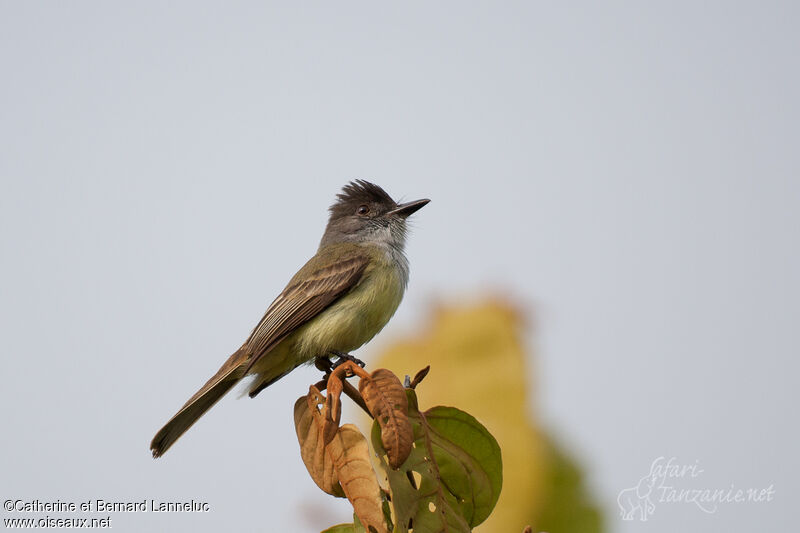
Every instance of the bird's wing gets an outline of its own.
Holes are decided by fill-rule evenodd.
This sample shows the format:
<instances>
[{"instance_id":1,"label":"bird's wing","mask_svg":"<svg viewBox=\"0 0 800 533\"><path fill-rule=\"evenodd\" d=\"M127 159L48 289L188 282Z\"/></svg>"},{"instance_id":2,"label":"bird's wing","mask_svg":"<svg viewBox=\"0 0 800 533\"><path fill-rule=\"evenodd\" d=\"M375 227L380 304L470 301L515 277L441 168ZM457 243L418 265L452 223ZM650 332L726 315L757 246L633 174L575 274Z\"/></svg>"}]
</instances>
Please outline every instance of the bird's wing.
<instances>
[{"instance_id":1,"label":"bird's wing","mask_svg":"<svg viewBox=\"0 0 800 533\"><path fill-rule=\"evenodd\" d=\"M301 275L310 265L306 265L273 302L246 342L244 347L252 356L245 372L247 372L282 339L318 314L359 282L369 261L369 257L363 253L353 252L339 258L328 266L313 270L307 275Z\"/></svg>"}]
</instances>

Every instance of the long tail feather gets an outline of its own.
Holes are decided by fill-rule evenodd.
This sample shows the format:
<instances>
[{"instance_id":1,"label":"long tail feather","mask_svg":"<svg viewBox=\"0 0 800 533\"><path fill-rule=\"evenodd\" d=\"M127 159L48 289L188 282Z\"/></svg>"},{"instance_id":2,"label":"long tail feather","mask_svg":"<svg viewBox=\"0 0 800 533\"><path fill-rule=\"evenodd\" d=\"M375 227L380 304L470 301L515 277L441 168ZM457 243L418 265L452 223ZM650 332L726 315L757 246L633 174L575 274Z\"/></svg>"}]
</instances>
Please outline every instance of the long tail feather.
<instances>
[{"instance_id":1,"label":"long tail feather","mask_svg":"<svg viewBox=\"0 0 800 533\"><path fill-rule=\"evenodd\" d=\"M214 376L196 393L185 404L165 425L154 437L150 446L153 456L157 458L164 454L193 424L234 386L245 374L248 358L247 353L241 349L230 356Z\"/></svg>"}]
</instances>

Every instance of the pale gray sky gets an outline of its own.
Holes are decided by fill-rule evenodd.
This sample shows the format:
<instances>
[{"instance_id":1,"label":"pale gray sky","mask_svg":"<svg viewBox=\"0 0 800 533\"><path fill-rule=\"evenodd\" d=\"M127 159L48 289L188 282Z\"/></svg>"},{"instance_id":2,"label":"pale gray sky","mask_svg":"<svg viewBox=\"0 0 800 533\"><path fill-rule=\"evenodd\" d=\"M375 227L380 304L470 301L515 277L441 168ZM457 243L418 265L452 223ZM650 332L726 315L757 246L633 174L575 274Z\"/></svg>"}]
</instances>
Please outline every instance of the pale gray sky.
<instances>
[{"instance_id":1,"label":"pale gray sky","mask_svg":"<svg viewBox=\"0 0 800 533\"><path fill-rule=\"evenodd\" d=\"M256 531L305 531L348 519L348 507L318 492L300 463L290 408L315 375L310 368L294 373L252 401L226 398L159 462L146 449L155 431L241 342L294 271L313 253L326 221L326 208L342 184L353 178L371 178L397 197L433 199L417 216L410 240L411 285L397 316L364 355L421 324L430 302L499 287L538 316L537 411L585 465L612 532L779 531L794 525L800 470L797 449L800 183L799 12L793 2L615 2L599 5L544 3L375 3L155 2L1 2L0 7L0 208L3 437L0 441L1 499L203 500L212 505L209 514L113 514L114 531ZM775 487L770 503L725 505L712 515L685 504L660 504L648 523L620 521L615 499L620 490L636 484L659 455L702 466L704 472L691 489Z\"/></svg>"}]
</instances>

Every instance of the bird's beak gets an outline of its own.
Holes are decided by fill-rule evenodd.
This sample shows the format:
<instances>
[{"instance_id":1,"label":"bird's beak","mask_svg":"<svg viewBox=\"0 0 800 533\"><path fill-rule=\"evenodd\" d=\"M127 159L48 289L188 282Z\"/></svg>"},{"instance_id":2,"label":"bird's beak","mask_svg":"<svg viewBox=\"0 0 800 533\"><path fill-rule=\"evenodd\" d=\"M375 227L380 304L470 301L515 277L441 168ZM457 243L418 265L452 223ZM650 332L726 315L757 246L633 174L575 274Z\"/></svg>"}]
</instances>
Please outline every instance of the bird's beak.
<instances>
[{"instance_id":1,"label":"bird's beak","mask_svg":"<svg viewBox=\"0 0 800 533\"><path fill-rule=\"evenodd\" d=\"M397 215L405 218L417 211L431 201L428 199L421 199L414 201L405 203L397 205L398 206L385 214L389 215Z\"/></svg>"}]
</instances>

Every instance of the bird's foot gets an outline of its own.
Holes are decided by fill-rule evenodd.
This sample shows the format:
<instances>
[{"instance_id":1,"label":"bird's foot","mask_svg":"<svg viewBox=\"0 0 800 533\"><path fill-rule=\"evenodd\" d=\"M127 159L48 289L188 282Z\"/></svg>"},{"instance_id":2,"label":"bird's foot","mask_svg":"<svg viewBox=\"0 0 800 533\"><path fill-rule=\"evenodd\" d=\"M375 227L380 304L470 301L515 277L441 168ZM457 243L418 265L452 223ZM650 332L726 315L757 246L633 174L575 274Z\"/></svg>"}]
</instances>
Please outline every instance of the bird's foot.
<instances>
[{"instance_id":1,"label":"bird's foot","mask_svg":"<svg viewBox=\"0 0 800 533\"><path fill-rule=\"evenodd\" d=\"M333 364L332 369L336 368L345 362L348 361L352 362L363 368L365 367L365 363L359 359L349 354L336 351L331 351L330 353L339 359Z\"/></svg>"}]
</instances>

